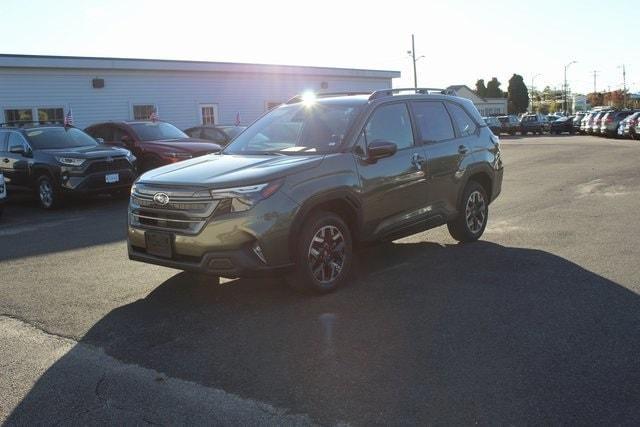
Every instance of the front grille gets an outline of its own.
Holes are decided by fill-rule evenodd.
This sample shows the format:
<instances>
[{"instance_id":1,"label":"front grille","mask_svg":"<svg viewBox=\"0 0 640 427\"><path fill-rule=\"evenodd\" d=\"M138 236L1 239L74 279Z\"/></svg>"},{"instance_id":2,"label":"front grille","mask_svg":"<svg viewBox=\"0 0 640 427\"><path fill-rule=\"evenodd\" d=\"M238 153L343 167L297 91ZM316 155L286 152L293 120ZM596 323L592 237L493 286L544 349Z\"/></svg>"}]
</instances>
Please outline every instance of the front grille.
<instances>
[{"instance_id":1,"label":"front grille","mask_svg":"<svg viewBox=\"0 0 640 427\"><path fill-rule=\"evenodd\" d=\"M130 200L130 224L142 228L149 228L188 234L196 234L200 232L219 204L220 200L214 200L206 189L178 187L157 187L141 184L137 184ZM155 201L154 196L158 193L165 193L169 199L168 203L162 204Z\"/></svg>"},{"instance_id":2,"label":"front grille","mask_svg":"<svg viewBox=\"0 0 640 427\"><path fill-rule=\"evenodd\" d=\"M102 159L91 162L86 171L86 173L94 173L116 171L126 169L130 169L131 165L126 158L116 158L111 161L107 161L106 159Z\"/></svg>"}]
</instances>

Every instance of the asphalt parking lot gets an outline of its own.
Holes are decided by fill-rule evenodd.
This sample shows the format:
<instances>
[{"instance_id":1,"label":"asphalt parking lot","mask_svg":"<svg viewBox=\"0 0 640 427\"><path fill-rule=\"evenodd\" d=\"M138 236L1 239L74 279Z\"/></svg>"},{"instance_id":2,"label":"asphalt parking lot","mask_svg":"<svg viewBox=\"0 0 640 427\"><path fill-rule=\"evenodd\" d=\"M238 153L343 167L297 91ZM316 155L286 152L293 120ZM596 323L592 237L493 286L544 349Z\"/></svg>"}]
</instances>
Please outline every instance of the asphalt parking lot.
<instances>
[{"instance_id":1,"label":"asphalt parking lot","mask_svg":"<svg viewBox=\"0 0 640 427\"><path fill-rule=\"evenodd\" d=\"M94 423L319 424L385 425L414 424L634 424L640 417L640 174L640 143L581 136L502 138L506 168L502 195L491 207L489 225L481 242L458 246L443 228L360 251L355 282L335 293L317 298L294 294L279 280L226 280L221 284L193 283L178 271L127 261L125 240L126 202L105 198L73 204L61 211L41 212L28 198L9 203L0 224L0 420L12 424Z\"/></svg>"}]
</instances>

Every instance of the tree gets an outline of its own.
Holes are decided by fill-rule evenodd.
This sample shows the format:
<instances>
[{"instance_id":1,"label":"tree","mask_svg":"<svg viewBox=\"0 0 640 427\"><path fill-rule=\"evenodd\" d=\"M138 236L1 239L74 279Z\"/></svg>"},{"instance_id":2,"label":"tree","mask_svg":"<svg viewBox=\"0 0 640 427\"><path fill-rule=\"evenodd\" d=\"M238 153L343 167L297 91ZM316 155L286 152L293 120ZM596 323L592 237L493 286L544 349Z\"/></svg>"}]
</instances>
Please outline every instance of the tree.
<instances>
[{"instance_id":1,"label":"tree","mask_svg":"<svg viewBox=\"0 0 640 427\"><path fill-rule=\"evenodd\" d=\"M502 98L503 96L503 91L498 87L502 84L496 79L498 78L494 77L492 79L487 85L486 97L491 98Z\"/></svg>"},{"instance_id":2,"label":"tree","mask_svg":"<svg viewBox=\"0 0 640 427\"><path fill-rule=\"evenodd\" d=\"M508 107L509 113L518 114L526 112L529 105L529 99L528 90L521 75L514 74L509 81L508 90Z\"/></svg>"},{"instance_id":3,"label":"tree","mask_svg":"<svg viewBox=\"0 0 640 427\"><path fill-rule=\"evenodd\" d=\"M481 97L485 98L487 91L487 89L485 85L484 79L478 79L476 83L476 94Z\"/></svg>"},{"instance_id":4,"label":"tree","mask_svg":"<svg viewBox=\"0 0 640 427\"><path fill-rule=\"evenodd\" d=\"M589 93L587 96L587 101L590 105L591 107L600 106L604 105L604 93L595 92L593 93Z\"/></svg>"}]
</instances>

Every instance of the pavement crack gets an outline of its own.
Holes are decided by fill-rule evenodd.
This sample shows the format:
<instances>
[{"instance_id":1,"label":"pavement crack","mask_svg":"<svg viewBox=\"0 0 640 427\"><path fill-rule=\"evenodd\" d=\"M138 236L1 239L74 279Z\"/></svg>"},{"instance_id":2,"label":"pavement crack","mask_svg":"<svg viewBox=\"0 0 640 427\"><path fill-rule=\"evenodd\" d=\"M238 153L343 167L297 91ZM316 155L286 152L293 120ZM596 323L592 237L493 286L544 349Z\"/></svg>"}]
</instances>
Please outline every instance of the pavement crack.
<instances>
[{"instance_id":1,"label":"pavement crack","mask_svg":"<svg viewBox=\"0 0 640 427\"><path fill-rule=\"evenodd\" d=\"M39 324L22 317L15 315L7 313L0 313L0 318L5 318L17 321L27 326L37 330L51 337L64 340L70 341L74 344L78 344L78 339L70 335L66 335L54 332L46 328Z\"/></svg>"}]
</instances>

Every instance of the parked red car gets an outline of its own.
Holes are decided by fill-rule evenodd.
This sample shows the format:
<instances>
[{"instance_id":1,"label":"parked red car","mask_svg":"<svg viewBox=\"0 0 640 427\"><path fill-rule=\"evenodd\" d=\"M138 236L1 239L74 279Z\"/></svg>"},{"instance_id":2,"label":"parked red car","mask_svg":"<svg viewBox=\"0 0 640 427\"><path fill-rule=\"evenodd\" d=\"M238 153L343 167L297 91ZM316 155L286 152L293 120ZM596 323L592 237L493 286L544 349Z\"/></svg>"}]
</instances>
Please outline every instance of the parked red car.
<instances>
[{"instance_id":1,"label":"parked red car","mask_svg":"<svg viewBox=\"0 0 640 427\"><path fill-rule=\"evenodd\" d=\"M173 125L162 121L140 120L138 121L114 121L94 124L85 129L88 134L97 139L102 139L105 143L124 147L132 151L138 160L138 168L140 173L164 165L207 154L220 152L222 146L203 139L192 138Z\"/></svg>"}]
</instances>

